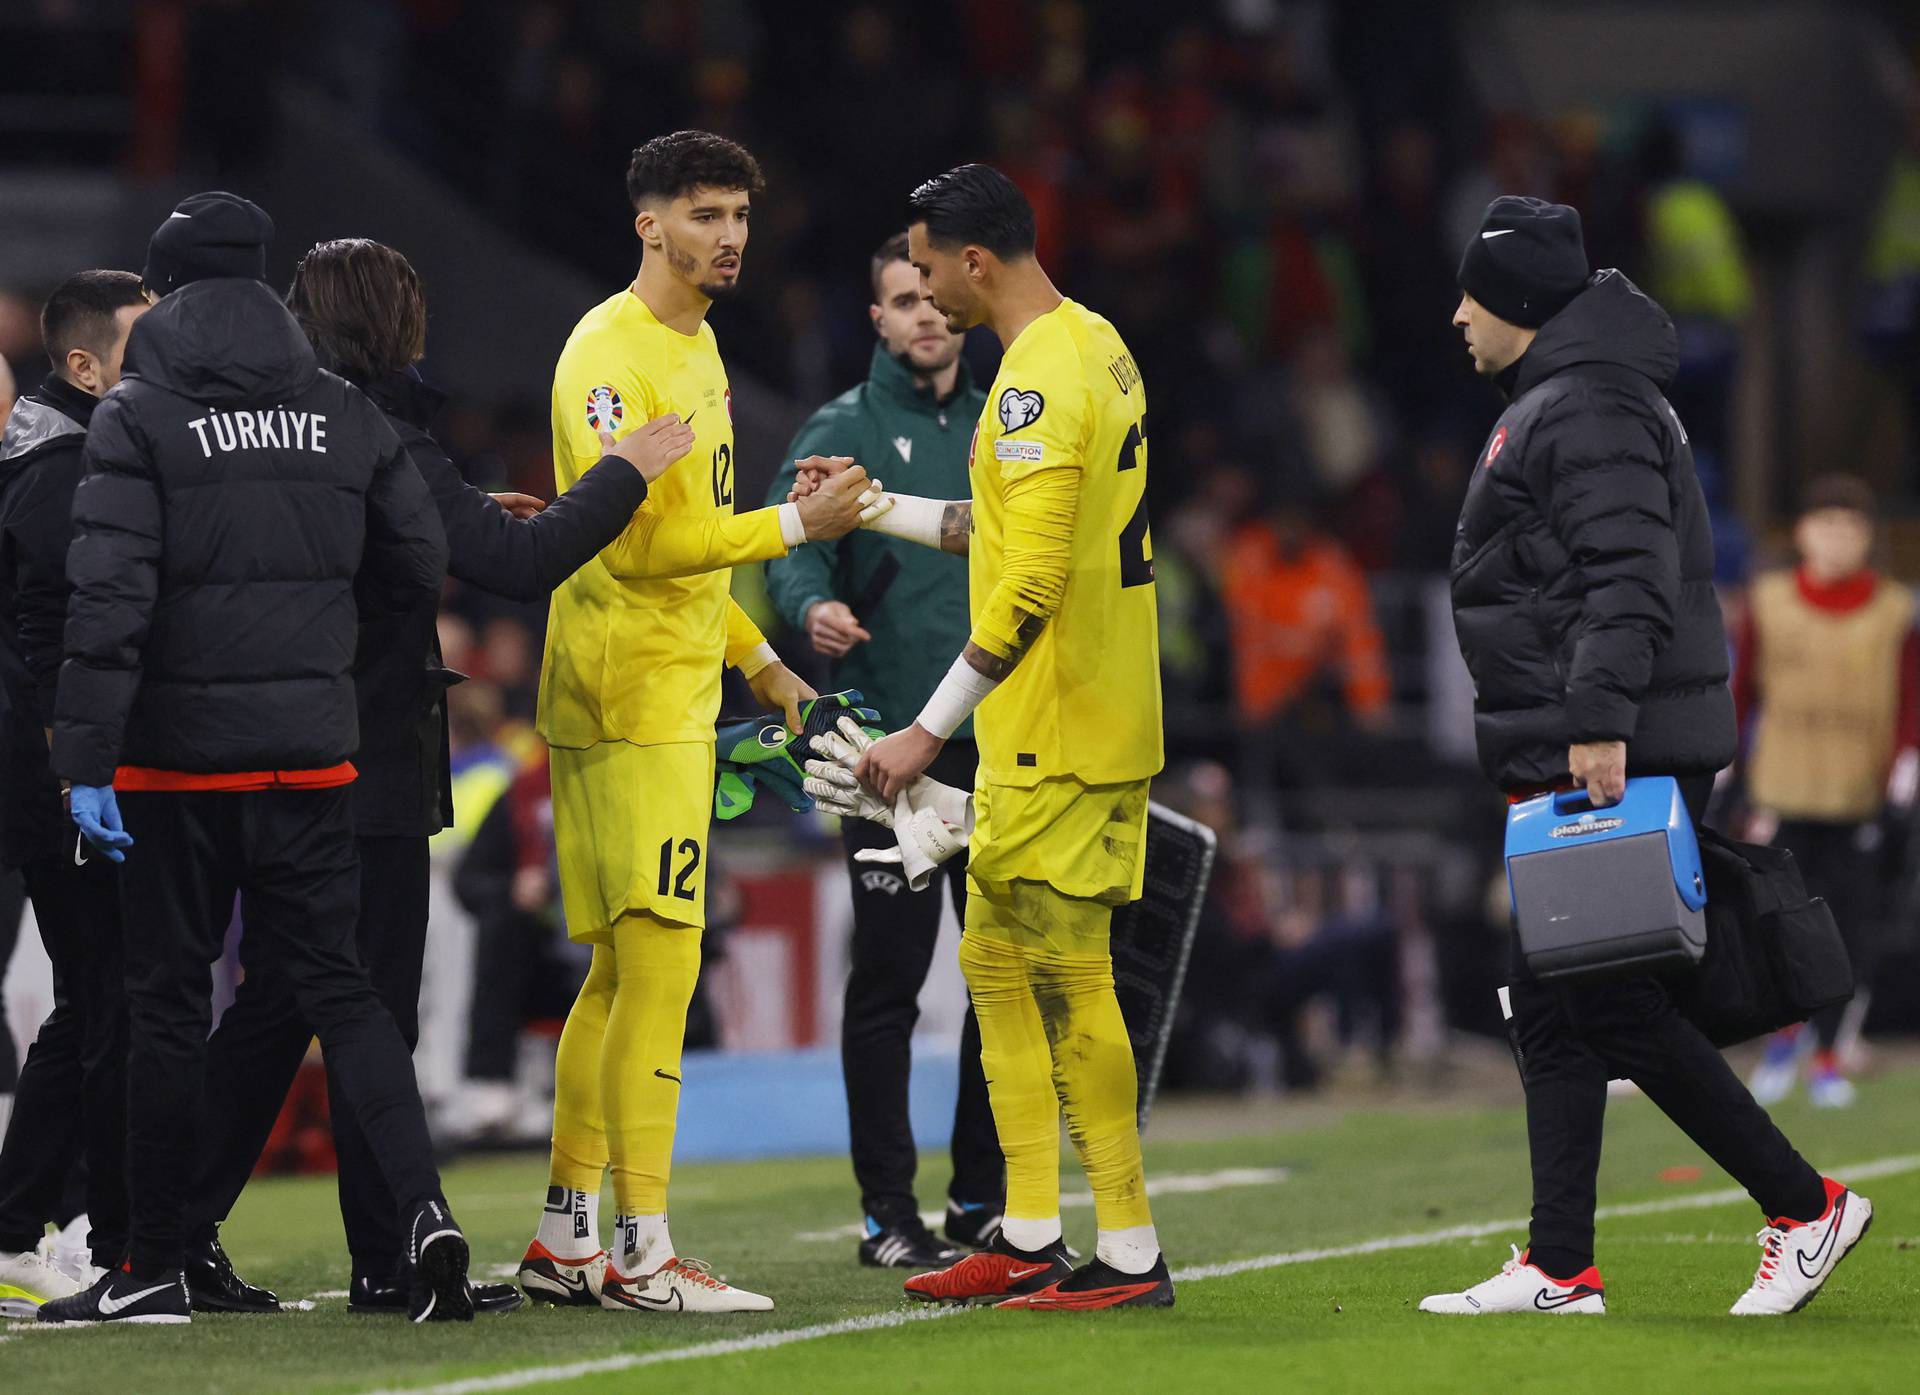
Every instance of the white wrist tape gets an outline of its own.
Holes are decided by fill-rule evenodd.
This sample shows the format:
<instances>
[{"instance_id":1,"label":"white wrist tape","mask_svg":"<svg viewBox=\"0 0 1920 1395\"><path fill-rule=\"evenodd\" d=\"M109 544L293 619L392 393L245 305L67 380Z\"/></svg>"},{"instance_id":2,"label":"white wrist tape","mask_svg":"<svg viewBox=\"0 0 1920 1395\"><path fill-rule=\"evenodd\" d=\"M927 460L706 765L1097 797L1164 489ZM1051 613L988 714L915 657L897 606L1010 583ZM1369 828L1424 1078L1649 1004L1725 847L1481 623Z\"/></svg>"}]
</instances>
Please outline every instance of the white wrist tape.
<instances>
[{"instance_id":1,"label":"white wrist tape","mask_svg":"<svg viewBox=\"0 0 1920 1395\"><path fill-rule=\"evenodd\" d=\"M941 740L948 739L973 711L998 685L1000 680L990 678L973 668L963 656L957 658L917 718L918 725Z\"/></svg>"},{"instance_id":2,"label":"white wrist tape","mask_svg":"<svg viewBox=\"0 0 1920 1395\"><path fill-rule=\"evenodd\" d=\"M743 677L750 680L767 667L778 661L778 655L769 642L764 641L739 662L737 667Z\"/></svg>"},{"instance_id":3,"label":"white wrist tape","mask_svg":"<svg viewBox=\"0 0 1920 1395\"><path fill-rule=\"evenodd\" d=\"M807 541L806 529L797 503L790 501L779 505L778 514L783 544L790 550L801 545Z\"/></svg>"},{"instance_id":4,"label":"white wrist tape","mask_svg":"<svg viewBox=\"0 0 1920 1395\"><path fill-rule=\"evenodd\" d=\"M888 495L892 502L891 507L864 525L870 530L936 549L940 548L942 519L947 501L896 493Z\"/></svg>"}]
</instances>

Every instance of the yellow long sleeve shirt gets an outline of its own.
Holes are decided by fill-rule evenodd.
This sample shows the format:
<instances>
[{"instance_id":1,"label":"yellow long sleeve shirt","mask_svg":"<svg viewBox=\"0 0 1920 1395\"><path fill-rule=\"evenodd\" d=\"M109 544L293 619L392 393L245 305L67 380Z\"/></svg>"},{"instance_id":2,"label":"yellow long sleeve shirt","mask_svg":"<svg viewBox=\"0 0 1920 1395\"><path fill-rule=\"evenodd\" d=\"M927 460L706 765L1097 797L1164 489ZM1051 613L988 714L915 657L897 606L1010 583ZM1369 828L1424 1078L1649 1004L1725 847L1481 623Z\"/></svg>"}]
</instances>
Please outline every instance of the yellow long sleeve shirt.
<instances>
[{"instance_id":1,"label":"yellow long sleeve shirt","mask_svg":"<svg viewBox=\"0 0 1920 1395\"><path fill-rule=\"evenodd\" d=\"M553 593L540 687L538 728L550 745L580 749L609 739L646 744L712 740L724 666L737 665L749 676L760 667L764 636L729 596L729 569L785 555L777 507L734 514L732 398L711 327L686 336L662 324L629 288L592 309L575 327L556 366L551 404L556 487L563 491L603 455L600 430L619 437L659 415L676 412L696 433L692 450L654 483L624 533Z\"/></svg>"}]
</instances>

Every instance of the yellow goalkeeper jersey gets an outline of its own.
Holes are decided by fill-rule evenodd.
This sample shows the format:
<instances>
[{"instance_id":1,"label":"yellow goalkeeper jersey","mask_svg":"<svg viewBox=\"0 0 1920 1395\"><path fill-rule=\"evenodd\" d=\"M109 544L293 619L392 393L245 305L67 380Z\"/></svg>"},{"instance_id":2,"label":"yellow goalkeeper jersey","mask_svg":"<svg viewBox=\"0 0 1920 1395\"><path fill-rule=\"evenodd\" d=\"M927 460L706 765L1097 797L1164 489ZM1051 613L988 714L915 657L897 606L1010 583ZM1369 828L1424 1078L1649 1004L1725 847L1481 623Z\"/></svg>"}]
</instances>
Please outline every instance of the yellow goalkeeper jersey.
<instances>
[{"instance_id":1,"label":"yellow goalkeeper jersey","mask_svg":"<svg viewBox=\"0 0 1920 1395\"><path fill-rule=\"evenodd\" d=\"M1163 767L1163 747L1155 587L1145 499L1147 456L1144 389L1133 359L1111 323L1070 299L1028 325L1009 346L980 418L971 459L974 533L969 546L970 607L977 628L1001 574L1005 554L1007 489L1024 476L1065 467L1078 473L1078 497L1065 588L1057 608L1010 675L978 708L975 722L983 783L1022 786L1065 775L1093 785L1148 778Z\"/></svg>"},{"instance_id":2,"label":"yellow goalkeeper jersey","mask_svg":"<svg viewBox=\"0 0 1920 1395\"><path fill-rule=\"evenodd\" d=\"M739 664L751 675L763 636L729 596L729 568L785 554L776 508L734 515L734 445L728 380L709 325L688 336L663 325L629 287L595 307L574 327L556 366L551 403L556 488L563 491L602 458L601 429L618 438L659 415L676 412L696 433L692 450L655 482L624 533L556 590L552 597L539 694L538 728L550 745L577 749L613 739L645 745L712 740L725 664Z\"/></svg>"}]
</instances>

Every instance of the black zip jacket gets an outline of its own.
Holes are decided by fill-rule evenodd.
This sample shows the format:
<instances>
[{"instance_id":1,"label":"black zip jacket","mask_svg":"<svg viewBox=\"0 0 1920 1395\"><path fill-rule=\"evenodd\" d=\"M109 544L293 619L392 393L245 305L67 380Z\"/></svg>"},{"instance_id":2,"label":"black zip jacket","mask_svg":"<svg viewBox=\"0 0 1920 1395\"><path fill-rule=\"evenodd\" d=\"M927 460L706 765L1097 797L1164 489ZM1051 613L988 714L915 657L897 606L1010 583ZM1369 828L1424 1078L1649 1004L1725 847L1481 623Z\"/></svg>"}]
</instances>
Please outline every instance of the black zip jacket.
<instances>
[{"instance_id":1,"label":"black zip jacket","mask_svg":"<svg viewBox=\"0 0 1920 1395\"><path fill-rule=\"evenodd\" d=\"M45 731L52 723L70 588L65 574L73 496L82 475L85 432L99 399L52 374L35 394L19 399L0 436L0 863L16 866L64 852L69 828L50 767Z\"/></svg>"},{"instance_id":2,"label":"black zip jacket","mask_svg":"<svg viewBox=\"0 0 1920 1395\"><path fill-rule=\"evenodd\" d=\"M1458 643L1474 681L1476 736L1482 767L1505 790L1545 787L1568 779L1568 745L1586 741L1625 741L1630 774L1710 774L1732 761L1736 742L1727 643L1713 583L1714 543L1686 432L1664 395L1678 363L1675 330L1666 312L1617 271L1606 270L1542 328L1525 355L1501 377L1512 398L1477 461L1458 525L1450 573Z\"/></svg>"},{"instance_id":3,"label":"black zip jacket","mask_svg":"<svg viewBox=\"0 0 1920 1395\"><path fill-rule=\"evenodd\" d=\"M86 442L86 473L75 495L68 577L73 586L56 708L52 769L75 783L105 785L120 764L202 774L324 769L348 759L359 746L352 675L359 621L356 595L387 610L406 610L436 592L447 561L444 533L426 486L382 414L354 386L320 369L298 324L263 283L217 278L182 287L137 321L128 342L123 380L96 409Z\"/></svg>"},{"instance_id":4,"label":"black zip jacket","mask_svg":"<svg viewBox=\"0 0 1920 1395\"><path fill-rule=\"evenodd\" d=\"M427 428L444 397L411 374L392 374L362 388L384 412L431 492L447 537L450 574L485 591L516 601L542 600L564 579L617 539L648 494L644 477L625 459L604 459L540 513L527 520L516 519L483 491L468 483ZM438 597L433 595L394 615L370 615L363 620L354 672L361 736L354 800L358 836L427 837L452 822L449 733L444 693L464 676L443 667L437 640Z\"/></svg>"}]
</instances>

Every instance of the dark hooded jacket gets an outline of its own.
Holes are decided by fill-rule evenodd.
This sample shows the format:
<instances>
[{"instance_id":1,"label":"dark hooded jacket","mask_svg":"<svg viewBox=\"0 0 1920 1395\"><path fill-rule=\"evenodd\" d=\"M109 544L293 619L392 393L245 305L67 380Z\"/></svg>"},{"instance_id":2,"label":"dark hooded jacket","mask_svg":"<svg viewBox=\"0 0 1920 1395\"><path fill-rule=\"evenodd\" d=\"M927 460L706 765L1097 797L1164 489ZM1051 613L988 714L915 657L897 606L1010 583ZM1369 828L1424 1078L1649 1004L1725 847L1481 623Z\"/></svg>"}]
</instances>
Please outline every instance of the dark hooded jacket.
<instances>
[{"instance_id":1,"label":"dark hooded jacket","mask_svg":"<svg viewBox=\"0 0 1920 1395\"><path fill-rule=\"evenodd\" d=\"M1579 741L1625 741L1630 774L1708 774L1730 763L1736 750L1727 643L1713 584L1713 539L1685 428L1663 395L1678 365L1675 332L1668 314L1619 272L1607 269L1539 331L1528 351L1501 378L1511 400L1478 459L1459 521L1450 571L1457 638L1474 682L1477 749L1486 774L1507 791L1541 788L1568 780L1568 746Z\"/></svg>"},{"instance_id":2,"label":"dark hooded jacket","mask_svg":"<svg viewBox=\"0 0 1920 1395\"><path fill-rule=\"evenodd\" d=\"M356 596L383 609L402 610L437 592L447 559L444 533L426 486L380 411L349 383L321 369L294 319L263 283L223 278L187 284L137 321L128 341L123 380L96 409L86 443L86 474L76 493L67 573L73 587L56 708L52 769L75 783L105 785L120 766L205 775L322 770L344 763L359 746L352 673L359 618Z\"/></svg>"},{"instance_id":3,"label":"dark hooded jacket","mask_svg":"<svg viewBox=\"0 0 1920 1395\"><path fill-rule=\"evenodd\" d=\"M45 731L52 723L69 595L66 567L74 493L81 478L86 430L99 399L53 374L35 394L19 399L0 436L0 863L17 866L42 857L60 855L71 838L50 766Z\"/></svg>"},{"instance_id":4,"label":"dark hooded jacket","mask_svg":"<svg viewBox=\"0 0 1920 1395\"><path fill-rule=\"evenodd\" d=\"M413 375L396 373L362 385L365 393L383 411L427 484L447 535L450 574L480 589L516 601L543 600L568 576L617 539L648 494L644 478L623 458L604 459L540 513L527 520L516 519L484 492L470 484L427 429L444 398ZM437 594L399 612L364 616L355 673L361 735L354 795L356 833L360 836L425 837L452 823L450 748L445 692L464 677L442 665L437 636Z\"/></svg>"}]
</instances>

